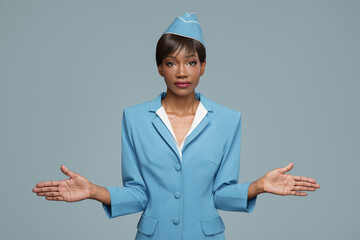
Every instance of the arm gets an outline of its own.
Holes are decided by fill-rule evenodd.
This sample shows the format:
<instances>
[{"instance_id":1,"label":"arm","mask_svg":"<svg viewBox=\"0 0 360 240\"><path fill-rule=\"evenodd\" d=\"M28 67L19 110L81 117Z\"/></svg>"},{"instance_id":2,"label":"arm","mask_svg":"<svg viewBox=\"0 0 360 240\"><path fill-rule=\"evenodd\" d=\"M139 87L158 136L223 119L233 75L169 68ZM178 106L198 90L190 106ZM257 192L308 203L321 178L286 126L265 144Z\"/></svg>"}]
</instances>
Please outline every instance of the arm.
<instances>
[{"instance_id":1,"label":"arm","mask_svg":"<svg viewBox=\"0 0 360 240\"><path fill-rule=\"evenodd\" d=\"M122 215L138 212L144 210L147 204L147 190L139 170L137 159L129 134L125 111L123 112L122 133L122 175L124 187L102 187L94 184L80 174L72 172L63 165L61 167L61 171L71 178L60 181L49 181L38 183L32 191L39 196L45 196L47 200L73 202L80 201L86 199L93 199L101 202L108 217L111 218Z\"/></svg>"},{"instance_id":2,"label":"arm","mask_svg":"<svg viewBox=\"0 0 360 240\"><path fill-rule=\"evenodd\" d=\"M111 218L119 216L138 212L143 210L147 207L148 198L147 187L141 175L137 156L131 136L131 122L129 119L126 109L123 112L121 135L122 169L122 178L124 187L107 187L111 200L111 204L103 204L104 209L108 217Z\"/></svg>"},{"instance_id":3,"label":"arm","mask_svg":"<svg viewBox=\"0 0 360 240\"><path fill-rule=\"evenodd\" d=\"M231 135L225 146L222 160L214 180L214 204L217 209L231 211L252 212L255 206L257 196L250 192L251 198L248 197L249 191L257 186L253 183L250 189L250 183L238 183L240 162L240 150L241 128L241 116L239 112L234 118L234 121L231 127Z\"/></svg>"},{"instance_id":4,"label":"arm","mask_svg":"<svg viewBox=\"0 0 360 240\"><path fill-rule=\"evenodd\" d=\"M262 177L253 182L249 183L238 184L238 174L240 154L241 117L240 112L239 115L233 137L229 138L231 139L225 150L225 153L214 183L214 198L215 206L219 209L233 211L238 211L251 212L255 206L257 195L264 193L268 193L282 195L307 196L306 191L314 191L320 187L314 179L301 176L293 176L285 173L293 169L293 163L291 163L285 167L272 170Z\"/></svg>"}]
</instances>

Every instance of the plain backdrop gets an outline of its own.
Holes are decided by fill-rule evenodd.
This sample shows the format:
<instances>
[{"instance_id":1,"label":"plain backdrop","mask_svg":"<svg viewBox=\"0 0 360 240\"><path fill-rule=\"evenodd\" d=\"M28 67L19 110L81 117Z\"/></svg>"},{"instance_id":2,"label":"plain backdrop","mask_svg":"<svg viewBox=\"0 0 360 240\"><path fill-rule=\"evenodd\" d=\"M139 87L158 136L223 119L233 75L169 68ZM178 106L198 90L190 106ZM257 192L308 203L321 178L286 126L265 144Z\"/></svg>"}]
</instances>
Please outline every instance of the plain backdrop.
<instances>
[{"instance_id":1,"label":"plain backdrop","mask_svg":"<svg viewBox=\"0 0 360 240\"><path fill-rule=\"evenodd\" d=\"M293 161L295 166L291 173L315 178L322 188L306 197L284 197L265 194L259 196L254 212L250 214L244 213L219 211L226 225L225 235L228 240L249 239L359 239L359 208L360 88L360 29L360 2L348 0L321 0L188 1L148 1L22 0L0 0L0 150L1 170L0 239L134 239L139 213L108 220L99 202L88 200L76 203L50 202L32 193L32 188L40 181L66 179L58 167L63 164L101 186L121 186L121 120L123 108L154 99L166 86L157 72L155 60L155 47L158 39L174 19L187 11L196 12L203 29L207 50L207 69L196 90L212 100L242 113L242 134L240 182L253 181L273 168L282 167Z\"/></svg>"}]
</instances>

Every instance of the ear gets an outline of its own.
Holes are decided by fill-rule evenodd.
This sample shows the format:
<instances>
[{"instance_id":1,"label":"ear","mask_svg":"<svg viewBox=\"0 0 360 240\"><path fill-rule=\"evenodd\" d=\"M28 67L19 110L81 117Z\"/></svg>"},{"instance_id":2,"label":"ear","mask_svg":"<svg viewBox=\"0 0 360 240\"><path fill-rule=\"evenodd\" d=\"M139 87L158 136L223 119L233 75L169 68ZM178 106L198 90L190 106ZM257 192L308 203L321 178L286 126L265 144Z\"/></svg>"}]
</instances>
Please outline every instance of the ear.
<instances>
[{"instance_id":1,"label":"ear","mask_svg":"<svg viewBox=\"0 0 360 240\"><path fill-rule=\"evenodd\" d=\"M200 76L202 76L204 74L206 65L206 59L202 64L201 62Z\"/></svg>"},{"instance_id":2,"label":"ear","mask_svg":"<svg viewBox=\"0 0 360 240\"><path fill-rule=\"evenodd\" d=\"M163 77L162 65L159 65L158 67L158 71L161 77L162 76Z\"/></svg>"}]
</instances>

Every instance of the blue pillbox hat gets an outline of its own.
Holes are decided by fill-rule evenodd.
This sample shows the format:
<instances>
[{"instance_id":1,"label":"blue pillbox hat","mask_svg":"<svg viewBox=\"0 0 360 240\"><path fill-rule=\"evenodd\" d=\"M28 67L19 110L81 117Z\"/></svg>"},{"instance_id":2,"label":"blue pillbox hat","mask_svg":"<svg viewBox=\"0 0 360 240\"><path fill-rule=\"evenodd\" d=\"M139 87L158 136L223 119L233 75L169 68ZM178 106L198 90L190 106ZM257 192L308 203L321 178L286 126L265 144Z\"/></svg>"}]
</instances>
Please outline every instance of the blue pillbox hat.
<instances>
[{"instance_id":1,"label":"blue pillbox hat","mask_svg":"<svg viewBox=\"0 0 360 240\"><path fill-rule=\"evenodd\" d=\"M179 16L175 18L175 19L165 32L163 34L169 33L186 37L194 39L198 41L205 47L205 44L203 39L202 30L195 13L191 12L191 13L186 12L181 16L179 18Z\"/></svg>"}]
</instances>

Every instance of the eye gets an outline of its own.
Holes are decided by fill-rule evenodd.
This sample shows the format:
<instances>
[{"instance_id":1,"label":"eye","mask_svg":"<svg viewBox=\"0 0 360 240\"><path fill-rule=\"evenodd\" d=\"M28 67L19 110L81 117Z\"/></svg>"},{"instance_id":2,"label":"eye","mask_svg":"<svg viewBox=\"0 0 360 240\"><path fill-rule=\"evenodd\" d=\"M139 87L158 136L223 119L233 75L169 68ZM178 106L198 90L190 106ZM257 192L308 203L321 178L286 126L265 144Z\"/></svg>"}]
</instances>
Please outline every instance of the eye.
<instances>
[{"instance_id":1,"label":"eye","mask_svg":"<svg viewBox=\"0 0 360 240\"><path fill-rule=\"evenodd\" d=\"M192 61L188 63L190 66L195 66L197 63L197 61Z\"/></svg>"},{"instance_id":2,"label":"eye","mask_svg":"<svg viewBox=\"0 0 360 240\"><path fill-rule=\"evenodd\" d=\"M166 62L166 64L165 62L166 66L171 67L175 65L174 62Z\"/></svg>"}]
</instances>

